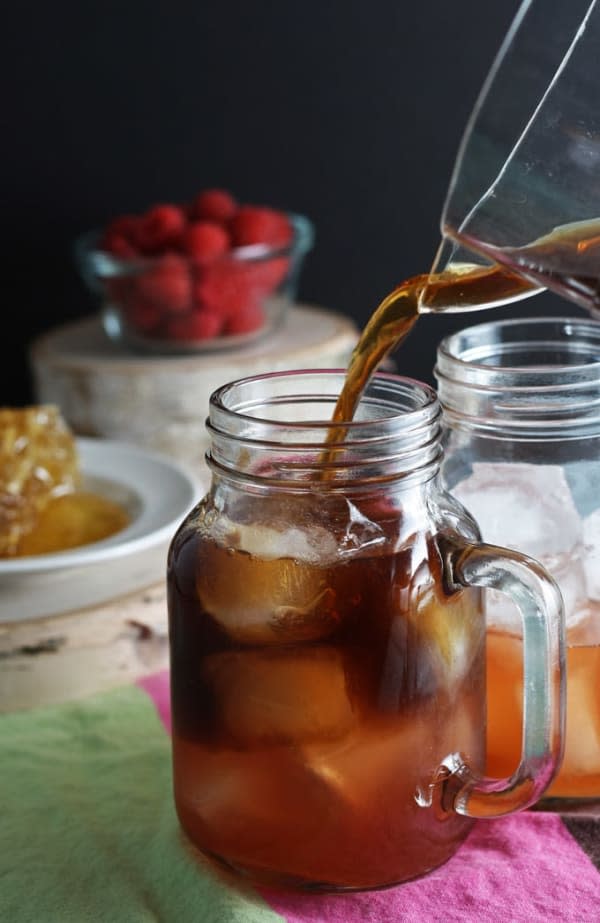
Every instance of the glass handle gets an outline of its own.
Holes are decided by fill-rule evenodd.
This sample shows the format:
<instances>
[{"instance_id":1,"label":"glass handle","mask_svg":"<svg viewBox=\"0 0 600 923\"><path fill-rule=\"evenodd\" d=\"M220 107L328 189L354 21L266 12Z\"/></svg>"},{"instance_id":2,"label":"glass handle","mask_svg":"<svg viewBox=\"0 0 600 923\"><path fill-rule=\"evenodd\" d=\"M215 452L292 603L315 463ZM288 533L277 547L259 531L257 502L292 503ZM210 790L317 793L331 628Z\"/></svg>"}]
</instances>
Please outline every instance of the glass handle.
<instances>
[{"instance_id":1,"label":"glass handle","mask_svg":"<svg viewBox=\"0 0 600 923\"><path fill-rule=\"evenodd\" d=\"M453 585L490 588L506 593L518 605L523 625L524 687L522 749L519 767L512 776L500 780L479 775L462 762L444 767L450 772L444 782L444 803L459 813L471 817L497 817L530 807L542 796L560 767L564 743L565 709L565 620L562 596L554 580L538 562L520 553L488 544L480 544L453 549L446 559Z\"/></svg>"}]
</instances>

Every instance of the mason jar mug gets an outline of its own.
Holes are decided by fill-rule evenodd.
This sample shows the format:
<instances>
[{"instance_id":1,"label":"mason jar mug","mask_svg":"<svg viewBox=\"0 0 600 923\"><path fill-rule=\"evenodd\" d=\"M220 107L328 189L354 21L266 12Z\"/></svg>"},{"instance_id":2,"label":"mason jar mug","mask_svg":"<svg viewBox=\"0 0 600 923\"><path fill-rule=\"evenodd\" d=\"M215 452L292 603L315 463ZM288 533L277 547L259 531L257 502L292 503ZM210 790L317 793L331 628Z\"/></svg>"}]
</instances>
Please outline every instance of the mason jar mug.
<instances>
[{"instance_id":1,"label":"mason jar mug","mask_svg":"<svg viewBox=\"0 0 600 923\"><path fill-rule=\"evenodd\" d=\"M208 493L181 525L171 543L168 560L174 795L181 826L200 851L254 880L299 888L333 890L382 887L417 876L443 863L453 854L477 818L505 814L533 804L550 783L561 756L563 634L561 601L555 583L537 563L516 552L482 544L472 518L440 484L440 408L434 391L424 384L383 373L373 377L352 423L331 424L332 411L345 377L341 370L306 370L261 375L224 385L210 397L208 464L213 475ZM511 778L485 778L485 623L481 603L482 587L492 587L516 601L522 617L528 694L525 701L523 750Z\"/></svg>"}]
</instances>

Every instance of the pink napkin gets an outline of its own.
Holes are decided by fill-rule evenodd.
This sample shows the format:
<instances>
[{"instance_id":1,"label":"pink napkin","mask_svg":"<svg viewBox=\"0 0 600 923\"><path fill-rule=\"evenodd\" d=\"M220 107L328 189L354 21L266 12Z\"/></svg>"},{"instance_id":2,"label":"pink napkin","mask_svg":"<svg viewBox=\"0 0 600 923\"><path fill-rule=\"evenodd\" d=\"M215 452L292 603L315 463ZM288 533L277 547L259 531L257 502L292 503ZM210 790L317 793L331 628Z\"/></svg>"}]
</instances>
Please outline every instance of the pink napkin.
<instances>
[{"instance_id":1,"label":"pink napkin","mask_svg":"<svg viewBox=\"0 0 600 923\"><path fill-rule=\"evenodd\" d=\"M428 921L489 923L547 923L555 920L564 923L595 923L600 920L600 873L568 830L558 814L541 812L525 812L504 818L479 822L451 860L442 867L418 880L385 890L333 895L290 894L261 889L262 898L289 923L424 923ZM168 672L142 679L139 684L151 697L166 728L170 731L170 716Z\"/></svg>"}]
</instances>

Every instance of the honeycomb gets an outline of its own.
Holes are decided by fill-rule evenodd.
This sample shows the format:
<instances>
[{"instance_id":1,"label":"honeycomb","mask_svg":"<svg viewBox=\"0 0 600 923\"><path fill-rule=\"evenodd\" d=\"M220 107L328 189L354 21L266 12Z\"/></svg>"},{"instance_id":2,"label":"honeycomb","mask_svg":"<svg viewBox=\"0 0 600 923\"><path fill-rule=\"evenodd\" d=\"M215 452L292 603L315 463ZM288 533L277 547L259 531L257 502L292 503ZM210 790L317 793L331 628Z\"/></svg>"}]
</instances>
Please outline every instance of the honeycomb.
<instances>
[{"instance_id":1,"label":"honeycomb","mask_svg":"<svg viewBox=\"0 0 600 923\"><path fill-rule=\"evenodd\" d=\"M19 544L35 527L42 512L54 497L76 490L80 482L79 461L75 439L57 407L50 403L19 408L0 407L0 558L19 555Z\"/></svg>"}]
</instances>

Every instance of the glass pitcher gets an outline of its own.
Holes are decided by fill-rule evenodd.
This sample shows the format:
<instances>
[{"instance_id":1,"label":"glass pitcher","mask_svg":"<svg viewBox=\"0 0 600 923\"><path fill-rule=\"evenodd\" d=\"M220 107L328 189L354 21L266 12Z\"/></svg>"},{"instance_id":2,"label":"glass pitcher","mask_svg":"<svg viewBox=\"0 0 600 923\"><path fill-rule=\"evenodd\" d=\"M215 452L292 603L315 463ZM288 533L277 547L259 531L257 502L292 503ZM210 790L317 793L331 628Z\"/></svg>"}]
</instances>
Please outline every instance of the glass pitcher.
<instances>
[{"instance_id":1,"label":"glass pitcher","mask_svg":"<svg viewBox=\"0 0 600 923\"><path fill-rule=\"evenodd\" d=\"M256 881L303 889L340 890L382 887L418 876L448 860L478 818L498 816L531 806L550 785L561 760L564 713L564 623L562 601L555 583L540 565L520 553L481 543L474 520L440 484L440 404L431 387L383 372L370 380L353 422L333 425L331 415L345 377L341 370L268 373L225 385L211 396L207 425L211 440L207 461L213 475L208 493L179 527L169 549L167 578L170 636L174 795L181 826L200 851ZM520 609L524 640L523 748L518 767L507 779L484 776L486 710L484 586L506 593Z\"/></svg>"},{"instance_id":2,"label":"glass pitcher","mask_svg":"<svg viewBox=\"0 0 600 923\"><path fill-rule=\"evenodd\" d=\"M449 303L440 298L435 285L426 286L420 301L421 313L473 310L508 303L549 288L592 313L600 314L600 106L598 102L598 78L600 74L600 6L596 0L574 0L549 6L544 0L525 0L519 9L481 91L461 142L441 219L442 243L434 262L432 282L438 273L461 277L472 292ZM481 266L491 268L481 285Z\"/></svg>"}]
</instances>

